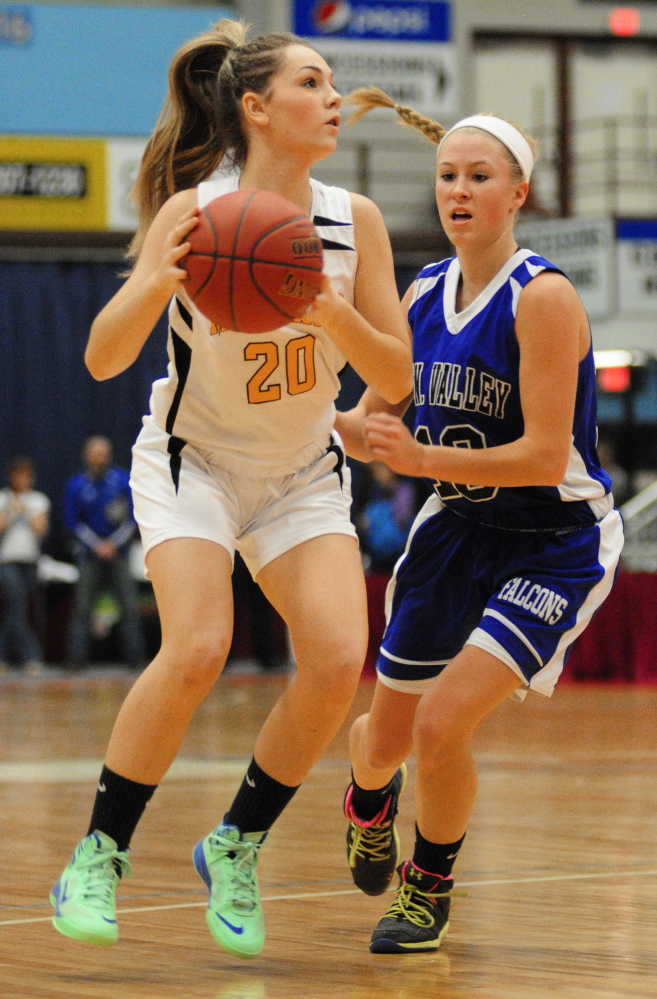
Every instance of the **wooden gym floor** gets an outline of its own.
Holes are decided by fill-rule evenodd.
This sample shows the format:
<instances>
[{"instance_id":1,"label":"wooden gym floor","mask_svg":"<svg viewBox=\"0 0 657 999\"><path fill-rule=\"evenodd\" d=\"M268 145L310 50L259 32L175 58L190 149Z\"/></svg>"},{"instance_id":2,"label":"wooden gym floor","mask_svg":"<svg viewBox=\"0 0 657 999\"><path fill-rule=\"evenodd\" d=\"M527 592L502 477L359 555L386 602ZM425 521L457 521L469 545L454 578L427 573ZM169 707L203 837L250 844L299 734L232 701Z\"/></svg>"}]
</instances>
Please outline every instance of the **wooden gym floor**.
<instances>
[{"instance_id":1,"label":"wooden gym floor","mask_svg":"<svg viewBox=\"0 0 657 999\"><path fill-rule=\"evenodd\" d=\"M11 999L344 999L612 999L657 995L657 691L635 688L562 688L550 702L531 694L523 706L508 701L486 725L476 742L482 780L475 814L458 866L458 885L469 893L453 903L452 929L438 954L376 956L367 951L369 935L388 900L367 898L354 890L345 864L341 800L348 774L346 727L272 832L261 861L261 882L269 938L263 954L256 961L240 961L218 951L207 933L203 917L204 893L190 862L190 847L219 820L239 782L257 731L284 681L226 678L198 711L177 763L150 805L132 844L135 875L119 888L121 942L113 949L92 948L60 937L50 925L47 894L79 836L84 835L102 752L128 680L27 681L2 683L0 693L0 998ZM412 845L412 790L402 800L400 828L405 853ZM363 683L351 717L367 707L372 687Z\"/></svg>"}]
</instances>

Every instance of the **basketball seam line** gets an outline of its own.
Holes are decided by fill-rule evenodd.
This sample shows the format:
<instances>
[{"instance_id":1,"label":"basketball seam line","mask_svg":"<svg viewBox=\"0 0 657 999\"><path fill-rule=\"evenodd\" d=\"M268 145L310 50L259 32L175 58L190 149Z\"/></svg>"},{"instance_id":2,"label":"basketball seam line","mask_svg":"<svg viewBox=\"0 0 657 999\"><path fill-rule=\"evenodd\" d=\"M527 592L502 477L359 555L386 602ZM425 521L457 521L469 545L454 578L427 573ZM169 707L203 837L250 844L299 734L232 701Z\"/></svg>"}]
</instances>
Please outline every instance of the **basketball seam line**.
<instances>
[{"instance_id":1,"label":"basketball seam line","mask_svg":"<svg viewBox=\"0 0 657 999\"><path fill-rule=\"evenodd\" d=\"M195 251L191 255L202 257L208 257L215 260L220 259L233 260L237 262L244 262L250 264L264 264L270 266L304 269L316 273L321 273L321 269L295 262L291 263L258 258L254 259L250 257L234 256L230 254L225 254Z\"/></svg>"},{"instance_id":2,"label":"basketball seam line","mask_svg":"<svg viewBox=\"0 0 657 999\"><path fill-rule=\"evenodd\" d=\"M253 252L262 241L264 239L278 231L287 225L299 221L311 221L307 216L299 215L280 222L259 236L252 246L250 255L252 258ZM310 238L307 235L305 238Z\"/></svg>"},{"instance_id":3,"label":"basketball seam line","mask_svg":"<svg viewBox=\"0 0 657 999\"><path fill-rule=\"evenodd\" d=\"M217 258L215 254L210 256L215 260L208 274L203 282L194 295L192 300L196 301L197 297L204 289L212 277L215 271ZM203 210L203 214L209 224L214 238L215 248L218 252L218 234L215 226L206 206Z\"/></svg>"},{"instance_id":4,"label":"basketball seam line","mask_svg":"<svg viewBox=\"0 0 657 999\"><path fill-rule=\"evenodd\" d=\"M233 245L233 253L231 260L228 285L229 297L229 306L232 322L233 329L237 330L237 326L234 308L233 283L233 275L235 259L235 252L238 242L245 214L251 202L256 195L257 191L253 191L249 196L242 208L236 228Z\"/></svg>"},{"instance_id":5,"label":"basketball seam line","mask_svg":"<svg viewBox=\"0 0 657 999\"><path fill-rule=\"evenodd\" d=\"M249 264L249 271L253 284L263 298L281 315L289 321L293 321L297 316L293 313L288 313L284 309L271 299L258 282L253 272L253 260Z\"/></svg>"},{"instance_id":6,"label":"basketball seam line","mask_svg":"<svg viewBox=\"0 0 657 999\"><path fill-rule=\"evenodd\" d=\"M250 267L252 281L254 285L265 300L278 312L286 319L289 321L294 321L299 318L295 313L288 313L273 301L271 300L267 294L261 287L256 280ZM269 332L268 330L263 332Z\"/></svg>"},{"instance_id":7,"label":"basketball seam line","mask_svg":"<svg viewBox=\"0 0 657 999\"><path fill-rule=\"evenodd\" d=\"M313 221L303 214L283 221L262 234L255 242L251 248L250 255L248 259L249 272L254 285L262 296L272 307L289 321L293 321L298 317L293 313L288 313L275 303L263 289L257 280L253 270L254 264L264 262L259 260L254 259L253 254L257 247L264 239L283 228L287 225L297 221L308 220L314 229ZM310 270L317 273L317 269L308 267L307 265L299 265L300 269ZM279 266L283 266L292 267L297 265L287 263L282 265L278 262L272 262Z\"/></svg>"}]
</instances>

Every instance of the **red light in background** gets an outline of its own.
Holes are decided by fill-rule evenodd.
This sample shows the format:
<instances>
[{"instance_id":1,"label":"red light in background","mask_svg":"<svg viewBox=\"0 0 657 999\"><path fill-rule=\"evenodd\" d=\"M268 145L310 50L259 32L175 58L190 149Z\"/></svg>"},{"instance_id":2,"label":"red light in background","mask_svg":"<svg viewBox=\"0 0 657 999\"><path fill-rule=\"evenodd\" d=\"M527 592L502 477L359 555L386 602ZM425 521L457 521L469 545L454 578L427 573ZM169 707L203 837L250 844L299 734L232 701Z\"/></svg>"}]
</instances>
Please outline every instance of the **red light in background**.
<instances>
[{"instance_id":1,"label":"red light in background","mask_svg":"<svg viewBox=\"0 0 657 999\"><path fill-rule=\"evenodd\" d=\"M638 10L634 8L617 7L612 9L609 15L609 26L611 33L617 36L632 36L637 34L640 29L640 14Z\"/></svg>"},{"instance_id":2,"label":"red light in background","mask_svg":"<svg viewBox=\"0 0 657 999\"><path fill-rule=\"evenodd\" d=\"M611 393L619 393L626 392L630 386L630 367L611 367L598 370L598 385L604 392Z\"/></svg>"}]
</instances>

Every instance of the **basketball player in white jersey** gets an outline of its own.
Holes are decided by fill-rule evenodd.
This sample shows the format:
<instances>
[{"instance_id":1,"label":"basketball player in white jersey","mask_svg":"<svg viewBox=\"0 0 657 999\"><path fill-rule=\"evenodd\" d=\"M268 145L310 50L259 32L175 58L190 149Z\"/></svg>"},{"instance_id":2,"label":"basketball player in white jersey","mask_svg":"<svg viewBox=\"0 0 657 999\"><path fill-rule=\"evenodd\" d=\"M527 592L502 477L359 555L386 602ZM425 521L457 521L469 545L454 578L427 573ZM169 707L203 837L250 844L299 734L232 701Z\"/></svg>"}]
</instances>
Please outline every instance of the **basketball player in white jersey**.
<instances>
[{"instance_id":1,"label":"basketball player in white jersey","mask_svg":"<svg viewBox=\"0 0 657 999\"><path fill-rule=\"evenodd\" d=\"M338 438L332 434L339 372L347 361L391 405L406 397L412 386L410 346L396 295L391 250L380 212L366 199L309 179L310 166L336 149L341 101L324 58L293 35L264 35L246 44L242 24L221 20L212 31L186 44L172 60L168 101L147 147L136 187L141 223L132 249L137 260L130 277L93 323L85 361L99 380L119 374L132 363L169 301L169 375L154 385L150 412L135 446L131 480L135 506L162 623L162 649L131 690L115 723L88 831L51 894L57 930L73 938L102 945L116 942L115 888L121 874L129 871L128 844L145 806L174 758L194 711L218 678L230 645L232 626L231 560L237 547L260 586L288 624L298 669L261 731L243 783L222 822L194 849L194 863L210 894L206 919L214 940L229 953L252 958L264 947L264 927L256 876L257 855L267 832L341 725L355 692L366 649L366 598L356 536L349 518L349 474ZM236 188L272 190L296 204L313 219L324 244L326 281L310 312L282 328L256 337L214 328L185 293L184 258L200 206ZM238 169L219 179L206 179L227 162Z\"/></svg>"}]
</instances>

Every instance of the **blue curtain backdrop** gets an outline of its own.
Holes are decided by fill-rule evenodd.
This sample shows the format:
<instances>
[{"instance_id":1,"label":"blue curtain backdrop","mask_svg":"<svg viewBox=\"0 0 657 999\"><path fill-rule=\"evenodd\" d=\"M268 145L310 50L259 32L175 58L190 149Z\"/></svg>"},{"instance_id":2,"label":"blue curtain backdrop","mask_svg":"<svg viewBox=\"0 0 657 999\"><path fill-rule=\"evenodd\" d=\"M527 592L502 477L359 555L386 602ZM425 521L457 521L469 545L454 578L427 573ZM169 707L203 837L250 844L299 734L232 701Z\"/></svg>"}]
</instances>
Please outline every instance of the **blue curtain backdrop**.
<instances>
[{"instance_id":1,"label":"blue curtain backdrop","mask_svg":"<svg viewBox=\"0 0 657 999\"><path fill-rule=\"evenodd\" d=\"M161 319L135 364L120 376L100 383L91 378L84 364L84 352L92 320L120 286L119 265L94 263L0 263L0 473L11 455L26 454L35 460L38 472L37 485L53 502L53 527L45 548L56 554L66 554L61 523L61 501L65 480L79 468L81 446L89 434L106 434L114 443L116 464L130 467L130 449L139 431L143 414L147 412L151 383L166 372L166 321ZM364 385L349 367L344 371L338 407L345 410L356 404ZM399 268L397 278L402 293L415 275L415 270ZM356 494L360 470L356 469Z\"/></svg>"},{"instance_id":2,"label":"blue curtain backdrop","mask_svg":"<svg viewBox=\"0 0 657 999\"><path fill-rule=\"evenodd\" d=\"M91 434L104 434L114 442L116 463L129 468L131 447L139 431L141 416L146 413L151 383L166 372L166 324L161 320L143 349L137 362L124 374L104 382L95 382L84 366L84 352L92 320L121 284L117 264L37 263L1 263L0 268L0 343L3 349L0 364L0 466L3 470L8 458L18 453L34 457L38 471L37 487L46 493L53 503L53 529L47 548L57 551L61 549L60 501L66 479L80 467L80 452L84 439Z\"/></svg>"}]
</instances>

